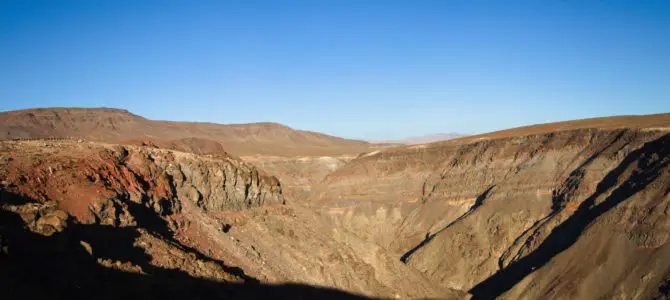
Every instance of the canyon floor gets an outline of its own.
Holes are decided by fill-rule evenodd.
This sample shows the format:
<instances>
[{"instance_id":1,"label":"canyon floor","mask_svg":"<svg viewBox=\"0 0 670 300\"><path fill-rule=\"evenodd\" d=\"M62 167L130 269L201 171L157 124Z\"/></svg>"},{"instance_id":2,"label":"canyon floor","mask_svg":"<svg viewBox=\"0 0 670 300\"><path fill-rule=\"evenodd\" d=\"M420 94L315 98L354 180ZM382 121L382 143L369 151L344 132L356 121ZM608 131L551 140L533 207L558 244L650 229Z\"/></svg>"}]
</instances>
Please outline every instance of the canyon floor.
<instances>
[{"instance_id":1,"label":"canyon floor","mask_svg":"<svg viewBox=\"0 0 670 300\"><path fill-rule=\"evenodd\" d=\"M670 291L670 114L602 118L537 125L419 145L374 144L297 130L274 123L227 125L148 120L121 110L53 108L0 113L0 125L5 139L0 144L0 295L10 299L220 298L341 299L387 298L418 299L669 299Z\"/></svg>"}]
</instances>

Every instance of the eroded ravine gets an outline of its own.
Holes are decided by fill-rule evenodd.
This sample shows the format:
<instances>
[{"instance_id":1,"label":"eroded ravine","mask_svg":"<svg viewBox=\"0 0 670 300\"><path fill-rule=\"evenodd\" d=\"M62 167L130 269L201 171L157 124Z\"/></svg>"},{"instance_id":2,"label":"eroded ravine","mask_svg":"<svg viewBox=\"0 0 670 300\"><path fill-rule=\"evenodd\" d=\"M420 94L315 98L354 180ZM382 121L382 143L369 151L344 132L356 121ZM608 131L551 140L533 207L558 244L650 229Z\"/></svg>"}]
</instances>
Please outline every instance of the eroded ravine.
<instances>
[{"instance_id":1,"label":"eroded ravine","mask_svg":"<svg viewBox=\"0 0 670 300\"><path fill-rule=\"evenodd\" d=\"M207 278L226 285L241 282L264 285L294 283L345 290L356 295L395 298L463 298L467 290L474 298L650 298L667 284L670 272L669 254L670 135L664 129L630 128L592 129L588 128L494 138L479 138L380 150L353 157L300 157L253 161L258 167L226 155L212 157L142 146L124 146L76 141L2 141L2 212L19 217L39 244L58 249L49 236L63 239L76 256L66 255L65 260L89 258L86 268L104 268L169 281L176 276ZM207 285L206 291L226 294L216 286ZM293 186L288 196L284 189L284 179ZM198 281L189 281L189 288L203 284ZM106 250L106 239L116 244ZM114 281L109 276L93 278ZM93 238L103 232L104 239Z\"/></svg>"},{"instance_id":2,"label":"eroded ravine","mask_svg":"<svg viewBox=\"0 0 670 300\"><path fill-rule=\"evenodd\" d=\"M400 257L401 261L406 264L411 257L412 254L428 244L435 236L450 228L452 226L456 224L460 221L464 219L474 212L478 207L482 205L484 201L491 191L495 186L495 185L489 188L476 198L474 203L464 214L460 216L456 219L452 221L444 227L433 233L430 232L426 233L425 239L418 245L414 247Z\"/></svg>"},{"instance_id":3,"label":"eroded ravine","mask_svg":"<svg viewBox=\"0 0 670 300\"><path fill-rule=\"evenodd\" d=\"M324 203L324 210L337 224L396 253L410 266L419 270L436 284L455 289L470 290L474 296L482 298L495 297L510 289L579 239L603 241L599 238L583 237L584 229L576 230L574 223L585 225L612 222L605 206L619 214L627 211L653 208L636 207L648 192L663 191L658 197L663 205L667 205L667 192L661 187L668 177L666 163L639 163L638 157L654 157L661 160L668 156L664 146L669 137L663 130L604 130L588 129L484 141L463 145L444 143L439 146L410 147L390 150L356 159L328 176L327 183L322 188L321 199ZM638 185L632 192L614 195L627 201L617 205L605 204L589 210L590 202L618 203L623 200L602 200L613 191L601 192L602 181L609 181L613 171L640 167L648 180L642 187L634 180L629 183L623 179L613 184L611 190L622 190L628 184ZM589 278L594 271L576 266L583 275L568 277L572 285L564 284L559 294L602 296L614 289L614 281L587 291L581 290L579 279ZM530 264L515 280L512 275L504 288L495 289L501 282L490 278L503 278L529 260L543 264ZM661 232L667 222L662 222L650 227L643 233L628 234L637 239L640 235L665 237ZM635 264L627 262L619 264L606 263L600 267L619 273ZM644 275L650 286L664 281L665 271ZM539 247L561 249L551 255L544 254L544 260L535 258ZM554 248L554 240L572 231L571 242L562 242ZM338 198L363 204L338 208ZM633 250L612 245L610 250L622 255ZM532 290L537 297L550 287L537 285ZM482 204L478 199L485 190L495 185ZM618 226L634 226L637 221L622 220ZM587 213L589 222L584 222L583 209L601 213ZM654 249L665 249L667 243L659 242ZM638 283L630 281L624 285L641 288ZM612 236L609 229L595 235ZM652 254L651 260L660 259Z\"/></svg>"},{"instance_id":4,"label":"eroded ravine","mask_svg":"<svg viewBox=\"0 0 670 300\"><path fill-rule=\"evenodd\" d=\"M20 212L27 217L29 208L35 205L58 208L57 217L39 212L33 216L36 222L47 223L53 221L58 235L88 228L106 232L110 242L116 243L115 247L106 247L104 238L92 240L90 235L73 234L88 248L90 258L101 264L144 276L169 276L164 269L189 270L190 276L214 279L229 284L235 282L271 284L300 283L308 286L338 288L359 295L393 298L458 297L458 292L434 286L417 271L401 263L385 249L338 228L307 209L287 202L276 178L261 174L255 167L233 158L210 158L182 152L144 147L85 143L69 140L44 142L45 141L10 141L2 143L2 173L3 209ZM26 199L16 206L5 202L10 194ZM73 224L60 226L61 219ZM205 293L220 292L218 287ZM133 253L129 256L117 256L121 253Z\"/></svg>"},{"instance_id":5,"label":"eroded ravine","mask_svg":"<svg viewBox=\"0 0 670 300\"><path fill-rule=\"evenodd\" d=\"M588 226L599 217L625 201L630 201L632 196L641 191L654 182L667 171L670 164L670 135L665 135L653 141L646 143L640 148L632 152L614 169L607 174L597 186L596 191L581 203L580 203L575 212L559 225L552 229L549 235L543 239L540 245L527 255L515 260L505 267L472 288L470 292L477 299L491 299L499 296L513 287L531 273L547 264L551 259L571 246L580 238Z\"/></svg>"}]
</instances>

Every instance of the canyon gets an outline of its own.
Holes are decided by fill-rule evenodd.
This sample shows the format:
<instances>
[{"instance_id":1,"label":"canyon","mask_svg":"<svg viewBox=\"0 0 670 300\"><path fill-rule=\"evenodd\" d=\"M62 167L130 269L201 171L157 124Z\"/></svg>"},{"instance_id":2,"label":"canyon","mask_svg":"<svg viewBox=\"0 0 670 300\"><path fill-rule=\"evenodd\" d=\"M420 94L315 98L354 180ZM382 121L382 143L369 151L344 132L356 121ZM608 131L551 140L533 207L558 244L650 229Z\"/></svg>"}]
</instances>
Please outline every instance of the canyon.
<instances>
[{"instance_id":1,"label":"canyon","mask_svg":"<svg viewBox=\"0 0 670 300\"><path fill-rule=\"evenodd\" d=\"M0 113L0 214L0 282L5 296L43 298L53 294L65 298L173 297L216 298L294 298L571 299L668 299L670 292L670 114L611 117L542 124L424 144L405 145L369 143L298 130L276 123L224 124L154 121L118 109L45 108Z\"/></svg>"}]
</instances>

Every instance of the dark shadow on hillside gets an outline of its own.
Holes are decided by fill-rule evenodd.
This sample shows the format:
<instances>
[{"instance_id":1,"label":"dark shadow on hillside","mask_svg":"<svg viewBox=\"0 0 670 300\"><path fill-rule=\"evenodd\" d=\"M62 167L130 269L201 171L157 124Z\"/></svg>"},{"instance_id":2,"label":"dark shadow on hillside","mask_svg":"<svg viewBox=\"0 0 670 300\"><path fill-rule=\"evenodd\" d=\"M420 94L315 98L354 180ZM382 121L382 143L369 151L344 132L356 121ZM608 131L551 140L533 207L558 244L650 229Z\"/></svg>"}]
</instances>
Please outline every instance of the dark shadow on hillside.
<instances>
[{"instance_id":1,"label":"dark shadow on hillside","mask_svg":"<svg viewBox=\"0 0 670 300\"><path fill-rule=\"evenodd\" d=\"M555 228L536 250L505 268L499 271L475 286L469 291L475 299L494 299L510 289L524 278L547 263L554 257L574 244L590 223L600 216L628 199L654 181L670 163L670 135L665 135L658 139L647 143L641 148L630 153L617 168L608 173L598 185L595 193L583 202L571 217ZM595 205L595 200L617 185L620 176L624 175L628 170L631 174L601 203Z\"/></svg>"},{"instance_id":2,"label":"dark shadow on hillside","mask_svg":"<svg viewBox=\"0 0 670 300\"><path fill-rule=\"evenodd\" d=\"M167 269L151 265L151 257L141 248L133 246L139 234L136 228L78 224L70 222L64 231L50 236L44 236L30 231L19 214L0 208L0 298L5 299L173 299L177 298L192 299L366 299L362 297L333 289L297 284L275 285L266 285L247 280L245 284L226 283L202 278L193 277L181 270ZM97 258L131 263L142 268L143 273L131 273L98 265ZM2 190L0 205L28 203L32 201ZM79 242L87 241L92 248L93 256Z\"/></svg>"},{"instance_id":3,"label":"dark shadow on hillside","mask_svg":"<svg viewBox=\"0 0 670 300\"><path fill-rule=\"evenodd\" d=\"M406 264L409 259L416 251L420 249L426 245L438 234L446 230L470 215L478 208L484 203L484 201L489 195L491 191L496 185L494 184L481 194L475 199L475 203L462 215L444 227L433 234L432 235L429 231L426 235L423 241L401 256L400 261Z\"/></svg>"},{"instance_id":4,"label":"dark shadow on hillside","mask_svg":"<svg viewBox=\"0 0 670 300\"><path fill-rule=\"evenodd\" d=\"M171 245L194 255L197 259L217 263L228 273L241 277L248 283L258 283L258 280L250 276L246 275L242 269L237 267L226 266L222 261L217 260L205 255L193 248L183 244L176 240L166 220L161 217L155 212L146 206L130 201L127 196L124 202L128 205L128 210L133 216L139 227L145 229L149 232L159 237ZM120 236L123 232L128 230L137 233L134 228L120 228L108 226L98 226L95 230L85 229L91 226L78 226L80 227L86 227L81 231L88 232L83 236L100 245L91 245L95 248L102 247L105 249L113 249L112 245L119 244L108 237L111 236ZM138 236L134 236L129 240L133 240ZM143 202L147 203L146 198Z\"/></svg>"},{"instance_id":5,"label":"dark shadow on hillside","mask_svg":"<svg viewBox=\"0 0 670 300\"><path fill-rule=\"evenodd\" d=\"M625 129L621 129L611 141L591 155L575 169L569 174L564 184L565 189L559 190L554 190L552 193L552 216L563 208L563 201L568 198L570 192L578 190L583 181L585 169L590 165L608 149L612 148L615 145L620 142L627 132ZM624 142L619 148L620 149L628 143Z\"/></svg>"},{"instance_id":6,"label":"dark shadow on hillside","mask_svg":"<svg viewBox=\"0 0 670 300\"><path fill-rule=\"evenodd\" d=\"M594 162L597 158L601 156L609 149L619 144L616 151L623 149L629 142L625 137L627 129L621 129L614 132L618 132L611 141L602 146L572 171L558 188L553 190L551 200L552 205L550 213L535 222L528 228L515 238L514 242L503 253L498 259L498 266L500 270L504 269L506 261L514 254L515 245L520 245L525 238L527 242L530 236L536 235L541 230L558 215L562 212L566 205L565 201L571 198L573 193L579 190L580 186L584 182L585 169Z\"/></svg>"}]
</instances>

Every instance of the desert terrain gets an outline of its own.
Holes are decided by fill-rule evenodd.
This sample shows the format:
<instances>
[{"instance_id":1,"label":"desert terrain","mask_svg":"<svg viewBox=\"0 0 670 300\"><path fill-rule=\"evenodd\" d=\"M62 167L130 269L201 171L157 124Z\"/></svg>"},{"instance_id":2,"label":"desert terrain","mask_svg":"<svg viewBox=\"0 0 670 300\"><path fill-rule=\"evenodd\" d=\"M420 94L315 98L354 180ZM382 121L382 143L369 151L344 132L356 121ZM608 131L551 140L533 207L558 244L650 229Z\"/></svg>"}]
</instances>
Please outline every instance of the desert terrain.
<instances>
[{"instance_id":1,"label":"desert terrain","mask_svg":"<svg viewBox=\"0 0 670 300\"><path fill-rule=\"evenodd\" d=\"M370 143L294 129L277 123L223 124L155 121L118 109L43 108L0 113L0 286L9 298L210 298L355 299L376 298L423 299L669 299L670 286L670 114L610 117L541 124L429 143L407 145Z\"/></svg>"}]
</instances>

